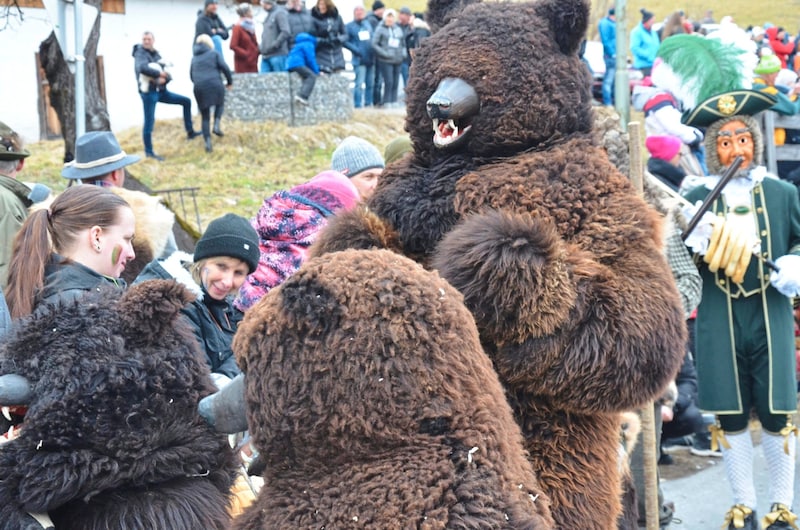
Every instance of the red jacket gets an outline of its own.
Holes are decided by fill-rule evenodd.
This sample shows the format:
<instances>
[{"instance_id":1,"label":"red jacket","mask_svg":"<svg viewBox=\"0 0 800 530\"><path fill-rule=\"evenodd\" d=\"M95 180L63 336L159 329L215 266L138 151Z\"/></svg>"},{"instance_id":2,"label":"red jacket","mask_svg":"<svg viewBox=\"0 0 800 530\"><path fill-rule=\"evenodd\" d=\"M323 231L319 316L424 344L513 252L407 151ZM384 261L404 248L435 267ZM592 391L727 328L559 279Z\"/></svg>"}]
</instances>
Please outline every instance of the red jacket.
<instances>
[{"instance_id":1,"label":"red jacket","mask_svg":"<svg viewBox=\"0 0 800 530\"><path fill-rule=\"evenodd\" d=\"M255 34L248 31L243 28L237 23L233 28L230 46L234 53L234 71L237 73L258 73L258 68L259 49Z\"/></svg>"},{"instance_id":2,"label":"red jacket","mask_svg":"<svg viewBox=\"0 0 800 530\"><path fill-rule=\"evenodd\" d=\"M795 50L795 42L784 43L783 40L777 37L779 27L773 26L766 30L766 34L768 38L770 47L771 47L774 53L781 61L782 67L786 69L788 55Z\"/></svg>"}]
</instances>

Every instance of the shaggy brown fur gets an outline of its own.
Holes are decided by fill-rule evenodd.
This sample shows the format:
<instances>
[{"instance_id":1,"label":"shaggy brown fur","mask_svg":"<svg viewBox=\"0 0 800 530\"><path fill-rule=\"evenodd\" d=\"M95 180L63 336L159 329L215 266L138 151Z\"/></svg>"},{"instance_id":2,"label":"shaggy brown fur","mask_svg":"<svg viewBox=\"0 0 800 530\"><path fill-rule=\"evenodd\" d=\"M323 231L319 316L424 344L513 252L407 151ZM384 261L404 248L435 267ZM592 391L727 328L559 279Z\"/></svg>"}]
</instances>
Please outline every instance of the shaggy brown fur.
<instances>
[{"instance_id":1,"label":"shaggy brown fur","mask_svg":"<svg viewBox=\"0 0 800 530\"><path fill-rule=\"evenodd\" d=\"M29 379L35 393L18 438L0 446L0 529L17 530L31 523L26 512L49 513L57 530L132 530L160 528L174 530L223 529L229 527L228 494L235 471L235 459L225 437L214 434L195 409L200 398L213 392L208 370L190 331L177 316L192 296L183 287L168 281L141 282L123 294L118 290L102 290L61 306L49 306L22 321L0 351L0 374L14 373Z\"/></svg>"},{"instance_id":2,"label":"shaggy brown fur","mask_svg":"<svg viewBox=\"0 0 800 530\"><path fill-rule=\"evenodd\" d=\"M458 293L441 278L400 255L384 250L347 250L311 260L246 314L232 345L245 374L248 421L254 442L266 460L265 483L255 504L234 522L237 529L309 528L538 529L554 528L547 499L542 495L522 446L522 438L489 360L482 351L475 326Z\"/></svg>"},{"instance_id":3,"label":"shaggy brown fur","mask_svg":"<svg viewBox=\"0 0 800 530\"><path fill-rule=\"evenodd\" d=\"M593 115L586 68L576 53L588 22L589 3L581 0L543 0L533 3L471 4L425 42L414 60L407 93L408 116L406 124L415 152L387 168L368 206L397 233L404 252L435 269L462 293L478 324L481 340L506 388L539 481L551 498L556 528L607 529L615 527L620 507L618 466L619 412L636 408L659 393L675 374L684 352L685 324L672 276L661 251L661 232L659 216L638 197L628 181L610 163L591 132ZM460 78L477 92L481 111L470 120L471 130L461 143L447 150L434 147L426 103L444 78ZM357 232L359 212L351 212L330 223L315 255L326 252L325 242L335 241L338 250L350 239L369 240ZM440 18L449 6L463 3L431 0ZM362 230L375 230L364 222Z\"/></svg>"}]
</instances>

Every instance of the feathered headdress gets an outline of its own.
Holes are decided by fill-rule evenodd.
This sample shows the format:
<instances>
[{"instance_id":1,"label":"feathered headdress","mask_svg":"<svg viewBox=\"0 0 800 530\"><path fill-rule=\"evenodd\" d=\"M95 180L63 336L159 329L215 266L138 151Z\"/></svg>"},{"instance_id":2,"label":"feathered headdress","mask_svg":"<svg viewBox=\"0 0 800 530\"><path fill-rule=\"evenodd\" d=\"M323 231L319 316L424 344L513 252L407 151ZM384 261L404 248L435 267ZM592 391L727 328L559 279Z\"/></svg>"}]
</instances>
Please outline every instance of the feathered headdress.
<instances>
[{"instance_id":1,"label":"feathered headdress","mask_svg":"<svg viewBox=\"0 0 800 530\"><path fill-rule=\"evenodd\" d=\"M697 103L717 94L752 87L752 73L757 61L753 41L738 27L732 26L723 30L716 31L707 37L683 34L671 36L661 43L652 72L652 80L654 85L669 92L678 99L683 110L693 109Z\"/></svg>"}]
</instances>

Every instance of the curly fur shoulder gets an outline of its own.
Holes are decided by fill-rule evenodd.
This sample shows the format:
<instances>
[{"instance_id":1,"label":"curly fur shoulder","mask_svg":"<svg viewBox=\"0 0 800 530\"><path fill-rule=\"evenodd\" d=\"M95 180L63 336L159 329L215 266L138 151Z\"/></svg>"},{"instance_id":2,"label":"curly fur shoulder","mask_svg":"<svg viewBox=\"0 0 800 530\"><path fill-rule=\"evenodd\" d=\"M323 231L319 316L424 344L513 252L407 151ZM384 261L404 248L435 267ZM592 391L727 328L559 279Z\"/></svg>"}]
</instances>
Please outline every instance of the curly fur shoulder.
<instances>
[{"instance_id":1,"label":"curly fur shoulder","mask_svg":"<svg viewBox=\"0 0 800 530\"><path fill-rule=\"evenodd\" d=\"M174 214L162 202L161 198L144 192L131 190L125 188L113 187L110 190L127 201L135 214L135 239L141 241L146 241L154 257L160 256L165 248L174 223Z\"/></svg>"},{"instance_id":2,"label":"curly fur shoulder","mask_svg":"<svg viewBox=\"0 0 800 530\"><path fill-rule=\"evenodd\" d=\"M183 251L176 251L166 259L159 261L164 270L177 281L184 286L199 299L202 300L203 294L202 288L194 279L188 269L187 265L193 263L193 256Z\"/></svg>"}]
</instances>

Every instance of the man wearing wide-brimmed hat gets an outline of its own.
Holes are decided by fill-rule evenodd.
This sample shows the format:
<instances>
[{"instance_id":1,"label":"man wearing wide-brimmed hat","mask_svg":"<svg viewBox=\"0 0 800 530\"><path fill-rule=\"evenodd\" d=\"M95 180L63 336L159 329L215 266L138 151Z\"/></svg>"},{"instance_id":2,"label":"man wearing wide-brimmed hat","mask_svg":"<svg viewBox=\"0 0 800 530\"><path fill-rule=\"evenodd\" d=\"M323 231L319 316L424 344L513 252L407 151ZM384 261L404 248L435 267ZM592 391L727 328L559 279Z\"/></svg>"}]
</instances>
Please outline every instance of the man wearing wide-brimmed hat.
<instances>
[{"instance_id":1,"label":"man wearing wide-brimmed hat","mask_svg":"<svg viewBox=\"0 0 800 530\"><path fill-rule=\"evenodd\" d=\"M25 160L30 154L24 147L22 140L17 133L0 121L0 288L6 285L7 266L10 259L14 237L28 215L28 208L34 203L43 200L49 196L50 190L45 186L38 184L31 187L17 180L18 175L24 167Z\"/></svg>"},{"instance_id":2,"label":"man wearing wide-brimmed hat","mask_svg":"<svg viewBox=\"0 0 800 530\"><path fill-rule=\"evenodd\" d=\"M62 176L73 181L79 183L90 183L108 187L122 187L125 179L124 167L139 161L140 157L136 155L129 155L123 151L113 133L106 131L93 131L84 134L77 139L75 149L75 159L67 164L62 171Z\"/></svg>"}]
</instances>

